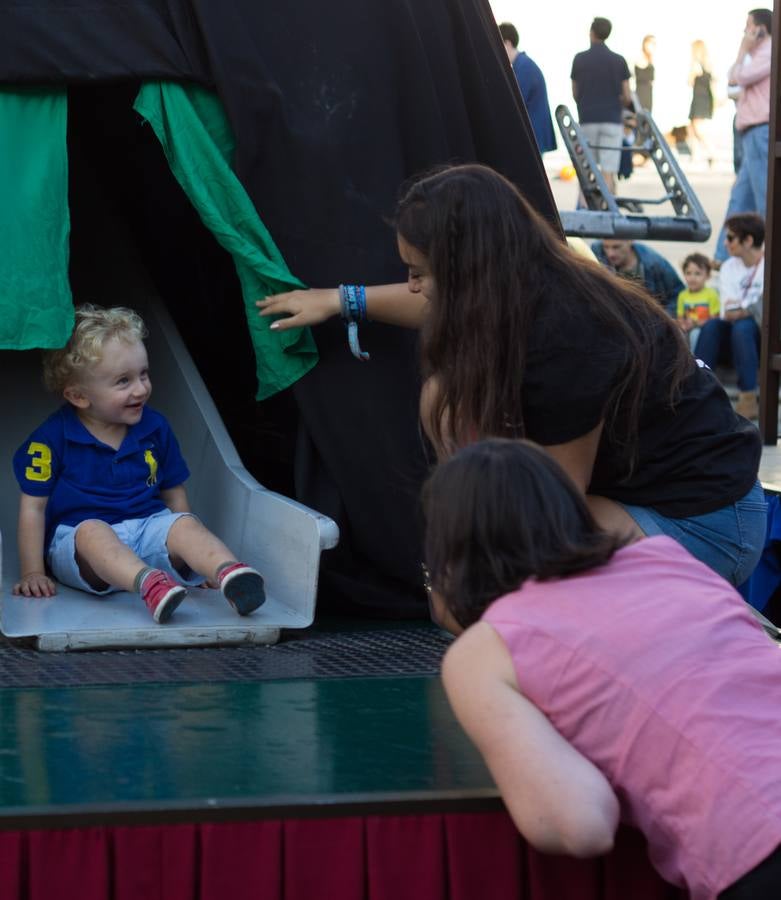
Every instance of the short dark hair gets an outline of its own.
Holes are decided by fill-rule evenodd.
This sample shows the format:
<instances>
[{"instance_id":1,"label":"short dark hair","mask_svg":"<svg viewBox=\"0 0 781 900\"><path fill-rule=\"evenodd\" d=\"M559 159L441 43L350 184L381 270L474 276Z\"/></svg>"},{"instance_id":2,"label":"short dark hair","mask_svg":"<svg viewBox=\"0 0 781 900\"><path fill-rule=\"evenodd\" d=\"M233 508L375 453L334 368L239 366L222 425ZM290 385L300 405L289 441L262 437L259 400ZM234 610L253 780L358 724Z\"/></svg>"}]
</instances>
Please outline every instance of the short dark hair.
<instances>
[{"instance_id":1,"label":"short dark hair","mask_svg":"<svg viewBox=\"0 0 781 900\"><path fill-rule=\"evenodd\" d=\"M709 275L712 267L711 262L705 254L694 252L685 257L682 264L682 270L685 270L689 264L693 264L699 268L704 270Z\"/></svg>"},{"instance_id":2,"label":"short dark hair","mask_svg":"<svg viewBox=\"0 0 781 900\"><path fill-rule=\"evenodd\" d=\"M607 18L601 17L595 17L592 22L590 30L599 40L604 41L610 36L612 29L612 23Z\"/></svg>"},{"instance_id":3,"label":"short dark hair","mask_svg":"<svg viewBox=\"0 0 781 900\"><path fill-rule=\"evenodd\" d=\"M748 15L750 15L756 25L764 27L769 35L772 29L772 10L765 8L758 8L749 11Z\"/></svg>"},{"instance_id":4,"label":"short dark hair","mask_svg":"<svg viewBox=\"0 0 781 900\"><path fill-rule=\"evenodd\" d=\"M425 552L432 584L457 622L465 628L477 620L494 599L519 588L528 577L543 579L565 577L606 563L625 541L598 528L583 496L557 462L539 446L528 441L493 438L467 446L435 469L423 488L423 504L426 523Z\"/></svg>"},{"instance_id":5,"label":"short dark hair","mask_svg":"<svg viewBox=\"0 0 781 900\"><path fill-rule=\"evenodd\" d=\"M517 48L519 43L519 35L515 26L507 21L499 25L500 34L503 40L509 41L514 48Z\"/></svg>"},{"instance_id":6,"label":"short dark hair","mask_svg":"<svg viewBox=\"0 0 781 900\"><path fill-rule=\"evenodd\" d=\"M765 226L763 218L757 213L750 212L737 214L730 217L725 221L725 229L731 230L742 242L747 236L751 236L755 247L762 247L765 237Z\"/></svg>"}]
</instances>

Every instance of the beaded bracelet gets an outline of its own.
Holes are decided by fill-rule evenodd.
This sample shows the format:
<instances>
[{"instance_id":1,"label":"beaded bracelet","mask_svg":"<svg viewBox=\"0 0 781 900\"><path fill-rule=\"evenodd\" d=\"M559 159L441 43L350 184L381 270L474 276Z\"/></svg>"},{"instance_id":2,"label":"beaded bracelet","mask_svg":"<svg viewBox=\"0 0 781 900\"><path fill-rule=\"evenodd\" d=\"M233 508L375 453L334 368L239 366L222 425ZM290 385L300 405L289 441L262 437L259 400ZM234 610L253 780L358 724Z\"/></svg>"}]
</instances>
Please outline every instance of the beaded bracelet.
<instances>
[{"instance_id":1,"label":"beaded bracelet","mask_svg":"<svg viewBox=\"0 0 781 900\"><path fill-rule=\"evenodd\" d=\"M341 310L341 316L347 326L348 342L352 354L361 361L367 361L371 358L369 354L361 350L358 340L358 323L367 319L365 287L361 285L346 285L340 284L338 288Z\"/></svg>"}]
</instances>

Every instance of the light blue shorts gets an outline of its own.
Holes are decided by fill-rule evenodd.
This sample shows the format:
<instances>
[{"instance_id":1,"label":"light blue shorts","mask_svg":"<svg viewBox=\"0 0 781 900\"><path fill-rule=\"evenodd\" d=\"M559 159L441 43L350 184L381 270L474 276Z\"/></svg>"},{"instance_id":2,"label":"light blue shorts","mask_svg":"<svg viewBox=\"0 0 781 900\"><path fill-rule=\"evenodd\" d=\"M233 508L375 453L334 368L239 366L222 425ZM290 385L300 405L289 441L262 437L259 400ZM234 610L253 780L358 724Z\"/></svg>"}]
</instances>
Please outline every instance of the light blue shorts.
<instances>
[{"instance_id":1,"label":"light blue shorts","mask_svg":"<svg viewBox=\"0 0 781 900\"><path fill-rule=\"evenodd\" d=\"M167 549L167 538L171 527L178 518L192 514L163 510L145 518L125 520L110 526L121 542L127 546L148 566L161 569L186 586L194 586L204 583L204 577L186 568L183 572L173 568ZM95 590L82 576L76 559L75 536L82 522L75 526L61 525L57 527L49 548L47 561L53 576L63 584L84 591L102 596L122 589L110 585L102 590Z\"/></svg>"},{"instance_id":2,"label":"light blue shorts","mask_svg":"<svg viewBox=\"0 0 781 900\"><path fill-rule=\"evenodd\" d=\"M649 507L622 505L644 532L648 536L664 534L676 540L692 554L734 585L739 585L748 579L760 558L766 540L767 518L767 506L761 485L758 480L753 488L739 501L710 513L686 518L669 518Z\"/></svg>"}]
</instances>

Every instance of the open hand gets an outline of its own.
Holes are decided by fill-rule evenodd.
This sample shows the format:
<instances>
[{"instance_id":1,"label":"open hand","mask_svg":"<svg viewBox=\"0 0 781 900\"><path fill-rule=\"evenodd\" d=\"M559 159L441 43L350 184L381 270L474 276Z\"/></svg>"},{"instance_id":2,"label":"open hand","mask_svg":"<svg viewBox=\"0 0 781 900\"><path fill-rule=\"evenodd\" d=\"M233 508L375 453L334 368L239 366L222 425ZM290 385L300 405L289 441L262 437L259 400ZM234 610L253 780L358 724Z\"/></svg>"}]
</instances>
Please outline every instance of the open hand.
<instances>
[{"instance_id":1,"label":"open hand","mask_svg":"<svg viewBox=\"0 0 781 900\"><path fill-rule=\"evenodd\" d=\"M318 324L341 312L338 289L313 289L311 290L297 290L268 297L255 302L262 316L288 316L271 322L270 329L282 331L294 328Z\"/></svg>"},{"instance_id":2,"label":"open hand","mask_svg":"<svg viewBox=\"0 0 781 900\"><path fill-rule=\"evenodd\" d=\"M36 597L40 598L51 597L56 594L56 585L54 581L44 573L40 572L34 572L25 574L21 577L20 581L14 584L12 591L13 595L22 595L28 597Z\"/></svg>"}]
</instances>

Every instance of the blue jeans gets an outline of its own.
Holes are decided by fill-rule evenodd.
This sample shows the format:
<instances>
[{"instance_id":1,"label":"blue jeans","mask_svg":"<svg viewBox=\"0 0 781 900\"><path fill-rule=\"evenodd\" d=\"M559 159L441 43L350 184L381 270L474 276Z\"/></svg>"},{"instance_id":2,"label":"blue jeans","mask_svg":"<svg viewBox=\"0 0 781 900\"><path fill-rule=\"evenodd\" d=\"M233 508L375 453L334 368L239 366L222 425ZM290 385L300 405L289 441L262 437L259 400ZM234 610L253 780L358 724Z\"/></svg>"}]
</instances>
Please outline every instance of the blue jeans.
<instances>
[{"instance_id":1,"label":"blue jeans","mask_svg":"<svg viewBox=\"0 0 781 900\"><path fill-rule=\"evenodd\" d=\"M725 220L738 213L747 212L757 212L765 219L766 210L769 134L769 125L765 124L751 128L741 134L742 157L740 167L730 194ZM723 224L717 242L714 255L716 259L722 262L728 258L725 242L726 229Z\"/></svg>"},{"instance_id":2,"label":"blue jeans","mask_svg":"<svg viewBox=\"0 0 781 900\"><path fill-rule=\"evenodd\" d=\"M736 116L733 116L733 166L734 172L737 176L741 166L743 153L742 146L742 137L740 132L736 126Z\"/></svg>"},{"instance_id":3,"label":"blue jeans","mask_svg":"<svg viewBox=\"0 0 781 900\"><path fill-rule=\"evenodd\" d=\"M701 330L696 346L696 356L714 371L718 363L733 364L736 370L739 390L743 392L754 391L757 387L757 372L759 365L760 331L754 318L744 318L731 323L721 319L711 319L705 322Z\"/></svg>"},{"instance_id":4,"label":"blue jeans","mask_svg":"<svg viewBox=\"0 0 781 900\"><path fill-rule=\"evenodd\" d=\"M735 586L747 580L759 561L766 540L767 508L762 487L758 480L753 488L739 501L710 513L686 518L669 518L649 507L622 505L647 536L664 534L674 539L693 555Z\"/></svg>"}]
</instances>

